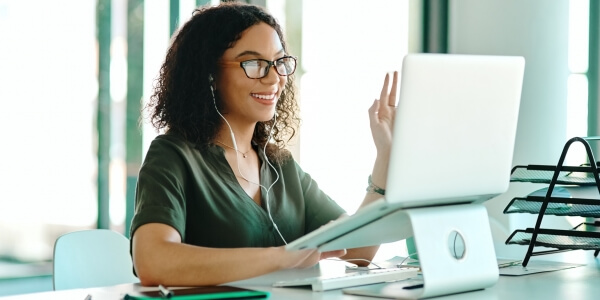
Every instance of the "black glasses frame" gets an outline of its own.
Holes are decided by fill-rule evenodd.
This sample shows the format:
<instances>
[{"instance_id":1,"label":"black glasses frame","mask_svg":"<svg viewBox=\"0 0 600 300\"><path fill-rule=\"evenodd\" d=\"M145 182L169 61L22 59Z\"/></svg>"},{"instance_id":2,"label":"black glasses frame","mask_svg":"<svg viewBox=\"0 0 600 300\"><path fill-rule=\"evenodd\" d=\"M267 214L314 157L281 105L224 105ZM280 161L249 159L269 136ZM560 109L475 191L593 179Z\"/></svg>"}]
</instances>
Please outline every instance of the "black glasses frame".
<instances>
[{"instance_id":1,"label":"black glasses frame","mask_svg":"<svg viewBox=\"0 0 600 300\"><path fill-rule=\"evenodd\" d=\"M274 68L277 74L281 76L288 76L294 74L297 64L297 58L293 56L284 56L278 59L271 61L264 59L255 59L247 60L239 62L233 61L224 61L219 64L229 66L238 66L243 69L246 76L251 79L261 79L267 76L269 72L271 67L277 65L278 61L285 59L292 59L294 62L294 68L289 73L285 74L280 73L277 67ZM264 75L260 77L251 77L248 73L246 69L246 65L251 62L255 62L260 61L267 63L267 66L265 70Z\"/></svg>"}]
</instances>

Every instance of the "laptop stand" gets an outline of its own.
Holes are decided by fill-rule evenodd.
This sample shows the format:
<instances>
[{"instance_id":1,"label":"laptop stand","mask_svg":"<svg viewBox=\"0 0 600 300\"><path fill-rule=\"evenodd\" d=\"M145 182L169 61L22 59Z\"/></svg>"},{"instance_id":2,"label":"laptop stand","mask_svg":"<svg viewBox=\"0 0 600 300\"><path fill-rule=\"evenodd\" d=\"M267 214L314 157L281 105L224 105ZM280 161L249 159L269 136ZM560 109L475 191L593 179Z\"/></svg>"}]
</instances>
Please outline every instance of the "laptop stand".
<instances>
[{"instance_id":1,"label":"laptop stand","mask_svg":"<svg viewBox=\"0 0 600 300\"><path fill-rule=\"evenodd\" d=\"M404 212L409 216L414 234L415 245L418 251L420 265L424 283L422 288L408 288L401 282L389 284L380 291L382 297L419 299L479 290L493 286L498 280L499 272L486 208L480 204L461 204L453 205L408 209Z\"/></svg>"}]
</instances>

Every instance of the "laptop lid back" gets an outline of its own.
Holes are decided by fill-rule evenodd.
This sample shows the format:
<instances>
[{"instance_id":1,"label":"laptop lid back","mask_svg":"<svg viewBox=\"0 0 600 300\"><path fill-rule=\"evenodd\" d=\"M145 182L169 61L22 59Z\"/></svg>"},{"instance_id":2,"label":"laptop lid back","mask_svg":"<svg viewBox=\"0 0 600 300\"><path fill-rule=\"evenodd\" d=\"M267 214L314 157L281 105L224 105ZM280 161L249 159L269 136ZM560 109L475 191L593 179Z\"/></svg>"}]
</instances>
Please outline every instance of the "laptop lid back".
<instances>
[{"instance_id":1,"label":"laptop lid back","mask_svg":"<svg viewBox=\"0 0 600 300\"><path fill-rule=\"evenodd\" d=\"M315 248L326 251L367 246L396 241L413 236L411 223L404 208L464 203L482 202L506 191L509 184L525 60L521 57L461 55L451 54L410 54L404 59L401 81L399 103L396 113L385 200L373 202L350 216L330 223L288 244L286 248L292 250Z\"/></svg>"},{"instance_id":2,"label":"laptop lid back","mask_svg":"<svg viewBox=\"0 0 600 300\"><path fill-rule=\"evenodd\" d=\"M413 207L484 201L506 191L509 184L525 61L522 57L506 56L443 54L408 54L403 61L399 101L396 113L393 142L386 191L386 201L405 207Z\"/></svg>"}]
</instances>

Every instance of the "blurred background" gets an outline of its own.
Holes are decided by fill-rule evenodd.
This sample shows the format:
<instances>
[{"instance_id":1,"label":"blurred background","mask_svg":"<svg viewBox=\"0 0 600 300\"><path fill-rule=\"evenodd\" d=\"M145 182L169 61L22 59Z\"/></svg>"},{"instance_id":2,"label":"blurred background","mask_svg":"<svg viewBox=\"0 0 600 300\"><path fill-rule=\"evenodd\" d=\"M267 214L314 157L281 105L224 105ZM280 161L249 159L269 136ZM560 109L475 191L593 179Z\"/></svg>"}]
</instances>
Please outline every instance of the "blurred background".
<instances>
[{"instance_id":1,"label":"blurred background","mask_svg":"<svg viewBox=\"0 0 600 300\"><path fill-rule=\"evenodd\" d=\"M0 0L0 121L5 129L0 144L0 296L52 289L52 256L54 242L58 236L71 231L94 228L109 228L127 235L133 211L134 190L138 171L149 143L158 134L140 116L140 109L148 99L172 35L191 15L196 6L218 4L217 0ZM300 88L302 128L290 146L295 157L329 195L350 213L354 212L362 200L375 153L369 130L367 109L378 95L385 73L401 69L403 56L411 52L517 55L526 57L526 69L514 164L554 164L569 137L598 135L598 75L600 2L587 0L458 0L372 0L253 0L248 2L266 7L284 27L291 54L298 56L300 65L296 77ZM501 212L507 200L501 197L487 203L492 224L501 233L533 222L529 216L505 216ZM407 254L404 242L382 246L379 256ZM572 163L585 162L584 154L580 149L566 159ZM553 221L560 224L576 222L563 217Z\"/></svg>"}]
</instances>

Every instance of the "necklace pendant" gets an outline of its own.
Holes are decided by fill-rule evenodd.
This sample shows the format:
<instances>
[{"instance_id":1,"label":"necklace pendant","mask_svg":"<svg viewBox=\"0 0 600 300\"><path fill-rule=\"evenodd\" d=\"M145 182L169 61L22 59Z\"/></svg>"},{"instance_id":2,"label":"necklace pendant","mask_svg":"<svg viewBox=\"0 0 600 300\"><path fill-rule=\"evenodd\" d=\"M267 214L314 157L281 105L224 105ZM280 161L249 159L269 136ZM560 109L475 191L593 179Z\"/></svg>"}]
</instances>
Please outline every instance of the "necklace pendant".
<instances>
[{"instance_id":1,"label":"necklace pendant","mask_svg":"<svg viewBox=\"0 0 600 300\"><path fill-rule=\"evenodd\" d=\"M246 154L243 154L243 158L246 158L247 157Z\"/></svg>"}]
</instances>

